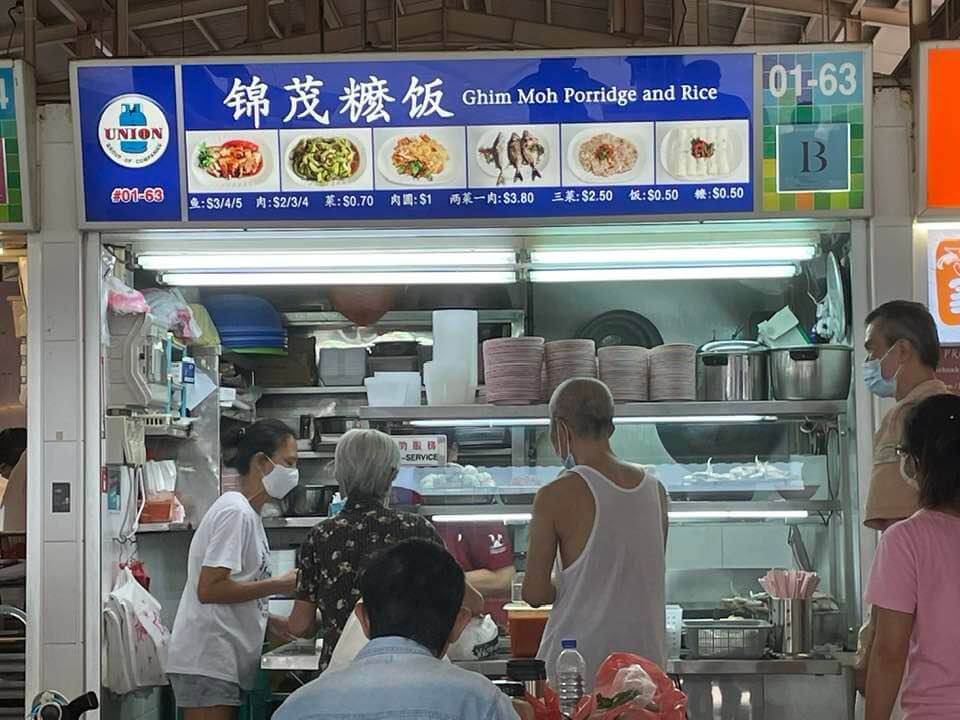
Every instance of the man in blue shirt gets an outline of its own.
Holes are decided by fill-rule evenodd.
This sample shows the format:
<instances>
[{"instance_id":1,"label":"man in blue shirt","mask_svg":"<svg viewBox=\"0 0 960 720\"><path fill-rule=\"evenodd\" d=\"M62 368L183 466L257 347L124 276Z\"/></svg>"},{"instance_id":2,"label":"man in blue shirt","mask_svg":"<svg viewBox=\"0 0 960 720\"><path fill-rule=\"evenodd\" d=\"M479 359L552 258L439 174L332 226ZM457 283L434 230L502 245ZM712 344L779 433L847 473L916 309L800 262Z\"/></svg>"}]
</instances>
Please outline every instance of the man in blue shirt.
<instances>
[{"instance_id":1,"label":"man in blue shirt","mask_svg":"<svg viewBox=\"0 0 960 720\"><path fill-rule=\"evenodd\" d=\"M517 720L510 700L484 677L440 661L450 644L456 641L472 616L463 605L466 576L447 550L424 540L408 540L374 556L358 581L362 599L355 611L369 642L347 669L327 673L295 692L273 717L278 720L382 720L393 717L423 720Z\"/></svg>"}]
</instances>

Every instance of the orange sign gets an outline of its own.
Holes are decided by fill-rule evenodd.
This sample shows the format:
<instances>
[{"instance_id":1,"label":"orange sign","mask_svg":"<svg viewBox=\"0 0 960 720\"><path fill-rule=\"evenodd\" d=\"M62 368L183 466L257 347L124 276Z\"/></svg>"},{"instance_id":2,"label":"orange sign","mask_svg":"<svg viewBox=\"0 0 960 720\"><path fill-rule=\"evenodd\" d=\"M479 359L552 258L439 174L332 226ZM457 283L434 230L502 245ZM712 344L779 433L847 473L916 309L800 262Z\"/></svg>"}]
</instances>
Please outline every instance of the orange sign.
<instances>
[{"instance_id":1,"label":"orange sign","mask_svg":"<svg viewBox=\"0 0 960 720\"><path fill-rule=\"evenodd\" d=\"M949 237L938 241L934 255L935 263L936 311L938 324L950 326L960 326L960 237Z\"/></svg>"},{"instance_id":2,"label":"orange sign","mask_svg":"<svg viewBox=\"0 0 960 720\"><path fill-rule=\"evenodd\" d=\"M927 125L927 142L926 205L931 208L960 208L960 175L957 171L956 151L960 113L960 93L957 88L960 75L960 48L930 48L928 52L927 105L921 112L925 112Z\"/></svg>"}]
</instances>

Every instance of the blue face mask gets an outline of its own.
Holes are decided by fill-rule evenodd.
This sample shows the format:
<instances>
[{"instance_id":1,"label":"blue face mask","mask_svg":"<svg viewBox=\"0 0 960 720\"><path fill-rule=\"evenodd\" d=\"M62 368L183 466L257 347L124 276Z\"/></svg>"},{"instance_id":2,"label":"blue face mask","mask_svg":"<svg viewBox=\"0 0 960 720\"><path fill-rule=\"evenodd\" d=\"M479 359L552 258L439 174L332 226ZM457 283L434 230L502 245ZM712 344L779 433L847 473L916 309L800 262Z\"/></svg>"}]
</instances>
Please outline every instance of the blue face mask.
<instances>
[{"instance_id":1,"label":"blue face mask","mask_svg":"<svg viewBox=\"0 0 960 720\"><path fill-rule=\"evenodd\" d=\"M897 386L896 379L899 372L899 367L891 379L883 378L882 365L884 360L893 349L892 347L879 359L866 360L863 365L864 381L866 386L870 392L879 397L884 398L890 398L895 397Z\"/></svg>"}]
</instances>

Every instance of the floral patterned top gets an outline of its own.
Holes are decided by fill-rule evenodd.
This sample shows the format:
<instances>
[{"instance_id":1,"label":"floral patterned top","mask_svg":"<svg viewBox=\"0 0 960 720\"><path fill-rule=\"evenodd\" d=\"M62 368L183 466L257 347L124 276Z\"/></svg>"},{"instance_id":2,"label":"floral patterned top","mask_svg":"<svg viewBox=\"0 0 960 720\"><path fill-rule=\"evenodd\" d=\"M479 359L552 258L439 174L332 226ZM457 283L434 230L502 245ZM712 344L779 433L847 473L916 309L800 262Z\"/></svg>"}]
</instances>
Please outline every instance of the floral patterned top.
<instances>
[{"instance_id":1,"label":"floral patterned top","mask_svg":"<svg viewBox=\"0 0 960 720\"><path fill-rule=\"evenodd\" d=\"M300 548L299 560L300 578L297 599L314 603L319 611L318 635L323 641L319 670L325 670L350 614L359 598L358 575L366 561L375 553L407 539L425 539L443 546L443 541L430 523L421 516L395 511L374 500L365 498L349 498L341 512L334 517L323 521L313 528Z\"/></svg>"}]
</instances>

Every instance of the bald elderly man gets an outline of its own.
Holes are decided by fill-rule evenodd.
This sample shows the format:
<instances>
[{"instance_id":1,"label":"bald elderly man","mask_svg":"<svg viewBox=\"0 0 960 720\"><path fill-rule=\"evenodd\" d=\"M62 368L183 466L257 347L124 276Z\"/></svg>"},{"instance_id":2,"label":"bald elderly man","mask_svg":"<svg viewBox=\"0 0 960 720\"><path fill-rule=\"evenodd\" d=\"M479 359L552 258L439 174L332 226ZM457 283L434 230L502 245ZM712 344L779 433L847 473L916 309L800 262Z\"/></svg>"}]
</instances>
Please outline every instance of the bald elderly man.
<instances>
[{"instance_id":1,"label":"bald elderly man","mask_svg":"<svg viewBox=\"0 0 960 720\"><path fill-rule=\"evenodd\" d=\"M594 379L573 379L561 385L551 399L551 442L566 468L552 483L540 490L536 496L531 524L523 597L531 606L554 605L537 656L546 661L549 676L554 678L556 661L563 639L575 639L587 664L585 680L590 685L599 665L614 651L634 652L664 666L665 548L668 527L667 496L660 482L641 467L619 460L609 444L614 431L614 400L607 386Z\"/></svg>"}]
</instances>

